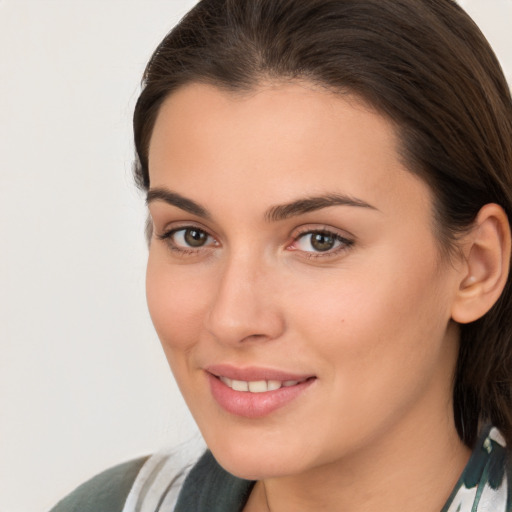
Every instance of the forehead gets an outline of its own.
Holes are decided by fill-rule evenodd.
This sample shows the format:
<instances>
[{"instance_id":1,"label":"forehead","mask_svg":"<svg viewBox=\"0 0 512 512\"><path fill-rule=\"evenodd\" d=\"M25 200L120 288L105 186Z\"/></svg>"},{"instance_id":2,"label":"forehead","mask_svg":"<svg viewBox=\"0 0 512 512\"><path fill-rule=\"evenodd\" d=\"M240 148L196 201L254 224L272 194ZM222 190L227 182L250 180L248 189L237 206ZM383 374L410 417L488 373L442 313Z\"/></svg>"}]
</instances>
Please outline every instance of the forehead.
<instances>
[{"instance_id":1,"label":"forehead","mask_svg":"<svg viewBox=\"0 0 512 512\"><path fill-rule=\"evenodd\" d=\"M187 196L192 190L197 201L213 201L212 191L224 200L236 196L245 198L247 206L251 203L274 204L317 193L340 193L358 197L383 210L391 202L398 206L414 192L425 206L429 207L429 191L426 185L406 169L399 156L397 135L393 123L377 113L355 96L337 94L306 83L267 84L244 94L235 94L210 85L194 84L185 86L168 97L162 106L156 121L149 149L150 182L152 187L168 187Z\"/></svg>"}]
</instances>

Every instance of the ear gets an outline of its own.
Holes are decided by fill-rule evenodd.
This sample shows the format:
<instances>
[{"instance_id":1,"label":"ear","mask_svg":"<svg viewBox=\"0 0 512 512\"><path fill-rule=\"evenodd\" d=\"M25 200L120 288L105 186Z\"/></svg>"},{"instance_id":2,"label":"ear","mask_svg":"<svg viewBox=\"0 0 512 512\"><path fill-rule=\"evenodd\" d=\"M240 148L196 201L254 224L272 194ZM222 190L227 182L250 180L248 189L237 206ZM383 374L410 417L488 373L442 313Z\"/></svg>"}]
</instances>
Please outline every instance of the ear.
<instances>
[{"instance_id":1,"label":"ear","mask_svg":"<svg viewBox=\"0 0 512 512\"><path fill-rule=\"evenodd\" d=\"M506 284L509 272L511 253L511 235L509 222L506 213L498 204L487 204L479 211L472 229L467 236L464 246L465 263L456 296L452 306L452 319L459 323L467 323L477 320L487 313L499 298Z\"/></svg>"}]
</instances>

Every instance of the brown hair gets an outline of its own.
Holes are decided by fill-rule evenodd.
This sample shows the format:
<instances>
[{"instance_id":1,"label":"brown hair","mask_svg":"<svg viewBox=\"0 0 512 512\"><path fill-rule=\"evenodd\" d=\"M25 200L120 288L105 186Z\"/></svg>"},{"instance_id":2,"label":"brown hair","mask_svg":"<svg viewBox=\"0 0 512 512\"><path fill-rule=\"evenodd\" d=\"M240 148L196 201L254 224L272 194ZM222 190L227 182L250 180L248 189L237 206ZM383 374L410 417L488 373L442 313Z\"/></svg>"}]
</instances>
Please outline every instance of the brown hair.
<instances>
[{"instance_id":1,"label":"brown hair","mask_svg":"<svg viewBox=\"0 0 512 512\"><path fill-rule=\"evenodd\" d=\"M140 188L149 189L148 146L158 111L165 98L180 86L193 82L209 83L233 91L252 90L264 79L306 79L339 92L357 95L396 124L403 157L409 169L424 179L434 192L436 228L441 247L449 250L456 247L457 235L470 227L482 205L493 202L500 204L512 220L512 99L498 62L486 40L469 16L453 0L201 0L164 39L151 57L143 77L143 88L134 112L134 131L136 151L135 176ZM461 439L471 447L475 442L480 421L491 422L500 429L512 447L512 289L510 275L505 290L490 312L476 322L461 326L460 350L454 385L454 406L455 422Z\"/></svg>"}]
</instances>

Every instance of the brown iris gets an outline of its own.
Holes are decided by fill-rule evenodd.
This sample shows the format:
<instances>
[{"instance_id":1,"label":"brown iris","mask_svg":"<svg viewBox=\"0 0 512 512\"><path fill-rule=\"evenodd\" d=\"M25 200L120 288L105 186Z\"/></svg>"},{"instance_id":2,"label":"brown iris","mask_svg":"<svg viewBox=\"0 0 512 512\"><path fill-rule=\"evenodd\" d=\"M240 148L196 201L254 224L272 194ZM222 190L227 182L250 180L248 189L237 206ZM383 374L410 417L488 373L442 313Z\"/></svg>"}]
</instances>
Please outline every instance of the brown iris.
<instances>
[{"instance_id":1,"label":"brown iris","mask_svg":"<svg viewBox=\"0 0 512 512\"><path fill-rule=\"evenodd\" d=\"M185 231L184 235L184 239L187 244L191 247L200 247L204 245L208 239L208 235L204 231L197 229L190 228Z\"/></svg>"},{"instance_id":2,"label":"brown iris","mask_svg":"<svg viewBox=\"0 0 512 512\"><path fill-rule=\"evenodd\" d=\"M317 251L322 252L328 251L334 247L336 241L335 237L327 233L312 233L310 242L312 247Z\"/></svg>"}]
</instances>

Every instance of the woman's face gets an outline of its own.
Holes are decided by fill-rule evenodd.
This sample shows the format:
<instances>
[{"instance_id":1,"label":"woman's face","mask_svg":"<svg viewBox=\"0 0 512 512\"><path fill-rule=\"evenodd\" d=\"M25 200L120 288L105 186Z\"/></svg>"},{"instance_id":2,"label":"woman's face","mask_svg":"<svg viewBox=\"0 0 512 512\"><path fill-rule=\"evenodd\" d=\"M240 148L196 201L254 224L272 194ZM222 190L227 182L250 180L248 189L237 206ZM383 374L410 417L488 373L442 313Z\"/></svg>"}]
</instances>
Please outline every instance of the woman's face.
<instances>
[{"instance_id":1,"label":"woman's face","mask_svg":"<svg viewBox=\"0 0 512 512\"><path fill-rule=\"evenodd\" d=\"M147 274L147 296L151 316L178 384L213 454L228 471L249 479L294 474L356 457L383 443L413 443L420 433L446 427L451 421L451 379L457 355L457 333L450 323L451 308L460 279L461 267L440 257L433 225L432 202L427 185L406 170L397 153L397 142L392 124L353 97L335 95L306 84L273 84L242 95L220 90L212 86L192 84L172 94L162 106L150 141L149 158L151 188L148 198L153 227Z\"/></svg>"}]
</instances>

